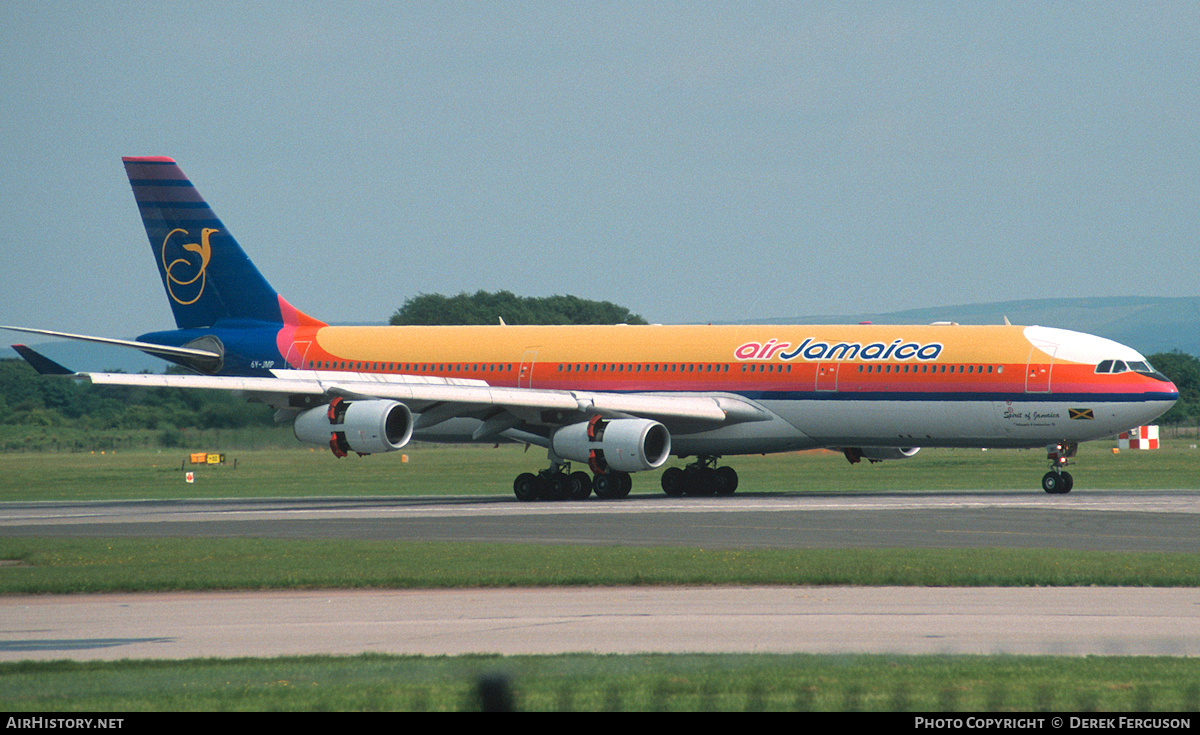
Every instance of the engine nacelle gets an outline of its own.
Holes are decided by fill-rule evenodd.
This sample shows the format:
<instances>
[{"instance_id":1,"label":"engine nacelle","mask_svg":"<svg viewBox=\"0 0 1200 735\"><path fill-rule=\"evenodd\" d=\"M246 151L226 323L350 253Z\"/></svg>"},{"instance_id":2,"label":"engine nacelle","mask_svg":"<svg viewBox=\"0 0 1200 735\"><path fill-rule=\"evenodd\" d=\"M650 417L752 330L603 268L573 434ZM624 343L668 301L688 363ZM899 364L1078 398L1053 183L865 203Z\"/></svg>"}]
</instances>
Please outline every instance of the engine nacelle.
<instances>
[{"instance_id":1,"label":"engine nacelle","mask_svg":"<svg viewBox=\"0 0 1200 735\"><path fill-rule=\"evenodd\" d=\"M588 463L594 471L612 470L626 472L644 471L658 468L669 458L671 447L670 433L661 423L646 419L619 419L607 420L597 416L590 421L563 427L554 433L551 440L552 450L561 458Z\"/></svg>"},{"instance_id":2,"label":"engine nacelle","mask_svg":"<svg viewBox=\"0 0 1200 735\"><path fill-rule=\"evenodd\" d=\"M871 462L875 462L910 458L920 451L919 447L904 448L900 447L857 447L853 448L844 448L843 451L846 457L852 464L860 462L864 458Z\"/></svg>"},{"instance_id":3,"label":"engine nacelle","mask_svg":"<svg viewBox=\"0 0 1200 735\"><path fill-rule=\"evenodd\" d=\"M409 407L395 401L375 399L367 400L346 400L338 398L325 407L310 409L297 416L294 423L295 436L302 442L330 447L336 456L345 456L350 450L364 455L398 450L408 443L412 435L414 422Z\"/></svg>"}]
</instances>

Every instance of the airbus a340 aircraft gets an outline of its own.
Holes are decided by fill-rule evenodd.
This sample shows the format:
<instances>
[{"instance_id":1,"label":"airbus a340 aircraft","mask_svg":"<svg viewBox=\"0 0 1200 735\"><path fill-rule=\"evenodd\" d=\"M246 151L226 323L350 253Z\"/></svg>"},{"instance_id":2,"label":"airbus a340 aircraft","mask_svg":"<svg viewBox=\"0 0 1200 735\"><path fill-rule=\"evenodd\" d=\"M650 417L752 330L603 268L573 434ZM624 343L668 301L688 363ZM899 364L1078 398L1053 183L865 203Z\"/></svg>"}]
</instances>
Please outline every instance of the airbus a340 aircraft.
<instances>
[{"instance_id":1,"label":"airbus a340 aircraft","mask_svg":"<svg viewBox=\"0 0 1200 735\"><path fill-rule=\"evenodd\" d=\"M694 460L661 473L661 486L668 495L730 494L737 488L737 474L719 457L821 448L839 449L851 462L910 458L922 447L1047 448L1052 467L1041 480L1046 493L1069 493L1073 478L1063 469L1081 441L1103 438L1151 421L1172 407L1178 389L1132 348L1095 336L1041 326L877 325L811 326L539 326L369 327L332 327L294 308L270 286L174 161L160 156L123 159L177 327L128 341L19 328L28 332L133 347L193 369L192 375L81 373L93 383L231 390L276 408L278 421L292 420L298 440L327 447L337 456L397 451L413 439L453 442L518 442L547 448L550 468L516 477L513 490L520 500L623 497L631 490L630 473L660 469L672 454ZM23 346L20 352L42 372L69 372ZM571 470L571 463L586 465L592 474Z\"/></svg>"}]
</instances>

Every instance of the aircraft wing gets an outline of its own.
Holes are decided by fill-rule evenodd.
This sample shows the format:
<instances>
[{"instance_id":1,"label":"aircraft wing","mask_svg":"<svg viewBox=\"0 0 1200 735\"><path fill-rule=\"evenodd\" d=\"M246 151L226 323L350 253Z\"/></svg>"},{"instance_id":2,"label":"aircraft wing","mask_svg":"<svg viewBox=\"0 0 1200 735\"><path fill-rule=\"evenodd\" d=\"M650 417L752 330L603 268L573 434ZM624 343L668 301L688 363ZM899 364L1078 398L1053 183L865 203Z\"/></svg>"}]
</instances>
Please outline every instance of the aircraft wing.
<instances>
[{"instance_id":1,"label":"aircraft wing","mask_svg":"<svg viewBox=\"0 0 1200 735\"><path fill-rule=\"evenodd\" d=\"M274 378L159 374L79 373L94 384L222 390L239 392L278 408L314 405L334 398L389 399L405 404L419 415L416 428L426 428L451 418L468 417L481 419L500 430L514 428L521 423L531 426L559 426L586 420L592 416L649 418L662 422L668 429L690 431L752 421L768 421L776 416L750 400L731 394L682 394L624 393L496 387L478 380L334 371L274 370ZM486 430L472 437L477 440L490 436Z\"/></svg>"}]
</instances>

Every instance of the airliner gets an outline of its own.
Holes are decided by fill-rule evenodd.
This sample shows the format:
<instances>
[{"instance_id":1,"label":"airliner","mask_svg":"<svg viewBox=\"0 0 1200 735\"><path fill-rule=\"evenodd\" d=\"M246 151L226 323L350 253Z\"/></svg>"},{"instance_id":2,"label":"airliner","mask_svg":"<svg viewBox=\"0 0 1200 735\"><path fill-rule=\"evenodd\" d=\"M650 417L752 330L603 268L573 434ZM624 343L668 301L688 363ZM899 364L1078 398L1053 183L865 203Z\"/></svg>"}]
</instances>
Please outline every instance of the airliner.
<instances>
[{"instance_id":1,"label":"airliner","mask_svg":"<svg viewBox=\"0 0 1200 735\"><path fill-rule=\"evenodd\" d=\"M1074 481L1067 470L1080 442L1101 439L1155 420L1178 400L1177 387L1130 347L1097 336L1042 326L932 324L928 325L538 326L498 324L485 326L331 326L298 310L271 287L174 160L164 157L125 157L125 167L177 328L125 340L18 327L5 329L135 348L189 368L190 374L77 373L94 384L229 390L274 407L278 422L291 421L299 441L327 448L337 457L397 451L414 439L436 442L518 443L546 448L549 467L515 477L512 490L521 501L626 497L633 473L662 469L672 455L691 462L663 469L660 488L669 496L729 495L738 488L738 475L722 458L823 448L839 451L851 462L910 459L921 447L1046 448L1050 467L1041 480L1045 493L1069 493ZM19 352L41 372L72 373L23 345Z\"/></svg>"}]
</instances>

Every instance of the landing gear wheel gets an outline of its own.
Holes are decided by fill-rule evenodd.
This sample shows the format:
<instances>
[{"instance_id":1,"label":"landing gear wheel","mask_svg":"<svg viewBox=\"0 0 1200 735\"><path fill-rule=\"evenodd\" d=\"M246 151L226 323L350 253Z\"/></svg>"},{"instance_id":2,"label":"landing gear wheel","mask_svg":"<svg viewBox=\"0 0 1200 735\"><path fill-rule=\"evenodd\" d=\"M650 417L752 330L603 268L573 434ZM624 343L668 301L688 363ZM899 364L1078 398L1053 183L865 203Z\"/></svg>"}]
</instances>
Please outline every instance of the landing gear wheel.
<instances>
[{"instance_id":1,"label":"landing gear wheel","mask_svg":"<svg viewBox=\"0 0 1200 735\"><path fill-rule=\"evenodd\" d=\"M611 473L595 475L592 482L593 491L598 498L607 500L617 497L617 488L619 488L619 484L613 477Z\"/></svg>"},{"instance_id":2,"label":"landing gear wheel","mask_svg":"<svg viewBox=\"0 0 1200 735\"><path fill-rule=\"evenodd\" d=\"M545 473L542 477L542 481L545 489L545 499L553 501L560 501L570 499L573 488L570 476L562 472Z\"/></svg>"},{"instance_id":3,"label":"landing gear wheel","mask_svg":"<svg viewBox=\"0 0 1200 735\"><path fill-rule=\"evenodd\" d=\"M632 480L629 473L612 471L594 476L592 488L598 497L602 499L618 499L626 497L630 492L632 485Z\"/></svg>"},{"instance_id":4,"label":"landing gear wheel","mask_svg":"<svg viewBox=\"0 0 1200 735\"><path fill-rule=\"evenodd\" d=\"M670 467L664 471L661 477L661 483L663 491L667 496L674 497L679 497L683 495L685 491L685 474L683 470L677 467Z\"/></svg>"},{"instance_id":5,"label":"landing gear wheel","mask_svg":"<svg viewBox=\"0 0 1200 735\"><path fill-rule=\"evenodd\" d=\"M584 472L574 472L569 475L571 488L569 496L571 500L584 500L591 496L592 490L592 481L588 474Z\"/></svg>"},{"instance_id":6,"label":"landing gear wheel","mask_svg":"<svg viewBox=\"0 0 1200 735\"><path fill-rule=\"evenodd\" d=\"M714 481L716 495L725 496L731 495L736 491L738 483L738 477L736 471L731 467L727 466L723 466L715 470Z\"/></svg>"},{"instance_id":7,"label":"landing gear wheel","mask_svg":"<svg viewBox=\"0 0 1200 735\"><path fill-rule=\"evenodd\" d=\"M1045 492L1049 494L1065 494L1069 492L1073 486L1073 478L1068 472L1058 472L1050 471L1045 474L1042 479L1042 487Z\"/></svg>"},{"instance_id":8,"label":"landing gear wheel","mask_svg":"<svg viewBox=\"0 0 1200 735\"><path fill-rule=\"evenodd\" d=\"M539 493L540 479L531 473L522 473L514 480L514 493L517 499L522 502L531 502L539 499L540 491Z\"/></svg>"}]
</instances>

